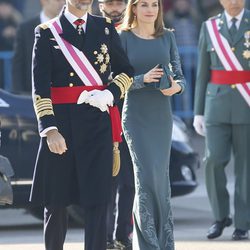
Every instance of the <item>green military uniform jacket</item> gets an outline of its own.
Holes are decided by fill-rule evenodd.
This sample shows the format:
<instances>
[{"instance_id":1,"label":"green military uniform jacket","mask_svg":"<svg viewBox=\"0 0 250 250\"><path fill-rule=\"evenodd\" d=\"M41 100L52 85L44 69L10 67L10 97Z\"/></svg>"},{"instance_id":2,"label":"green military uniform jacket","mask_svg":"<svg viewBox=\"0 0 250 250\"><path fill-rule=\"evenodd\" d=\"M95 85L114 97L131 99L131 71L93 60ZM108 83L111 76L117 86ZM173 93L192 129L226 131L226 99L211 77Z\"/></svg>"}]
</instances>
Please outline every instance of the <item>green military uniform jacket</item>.
<instances>
[{"instance_id":1,"label":"green military uniform jacket","mask_svg":"<svg viewBox=\"0 0 250 250\"><path fill-rule=\"evenodd\" d=\"M211 70L225 70L216 53L209 35L206 24L203 22L200 34L199 43L199 60L197 72L195 98L195 102L194 111L195 115L205 115L205 119L207 123L221 123L244 124L250 124L250 108L246 101L243 98L240 93L234 85L224 84L214 84L210 82ZM246 32L250 32L250 11L246 10L244 12L236 38L232 41L227 25L225 13L219 15L213 18L219 19L219 31L228 41L232 49L244 70L250 70L250 58L243 55L244 51L249 50L246 45L246 40L245 36Z\"/></svg>"}]
</instances>

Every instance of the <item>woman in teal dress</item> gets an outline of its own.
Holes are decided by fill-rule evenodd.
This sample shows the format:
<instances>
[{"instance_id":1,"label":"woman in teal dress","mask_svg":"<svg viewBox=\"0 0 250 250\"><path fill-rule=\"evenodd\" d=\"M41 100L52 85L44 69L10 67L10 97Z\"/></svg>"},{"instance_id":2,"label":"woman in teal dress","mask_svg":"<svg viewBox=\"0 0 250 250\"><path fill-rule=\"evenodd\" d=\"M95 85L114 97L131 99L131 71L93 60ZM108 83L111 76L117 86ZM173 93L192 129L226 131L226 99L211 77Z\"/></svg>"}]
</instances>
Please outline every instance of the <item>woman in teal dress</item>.
<instances>
[{"instance_id":1,"label":"woman in teal dress","mask_svg":"<svg viewBox=\"0 0 250 250\"><path fill-rule=\"evenodd\" d=\"M123 110L123 127L126 140L128 144L133 163L135 179L135 196L133 212L134 223L133 242L133 250L174 250L173 226L170 199L171 195L169 175L169 163L171 143L172 127L172 114L170 102L170 96L174 94L180 93L184 90L185 82L182 72L177 48L173 32L163 27L162 12L162 4L161 0L130 0L128 4L122 29L121 36L122 44L135 71L134 83L126 95ZM170 88L161 90L154 87L156 82L163 76L163 70L156 66L160 64L166 65L171 68L173 75Z\"/></svg>"}]
</instances>

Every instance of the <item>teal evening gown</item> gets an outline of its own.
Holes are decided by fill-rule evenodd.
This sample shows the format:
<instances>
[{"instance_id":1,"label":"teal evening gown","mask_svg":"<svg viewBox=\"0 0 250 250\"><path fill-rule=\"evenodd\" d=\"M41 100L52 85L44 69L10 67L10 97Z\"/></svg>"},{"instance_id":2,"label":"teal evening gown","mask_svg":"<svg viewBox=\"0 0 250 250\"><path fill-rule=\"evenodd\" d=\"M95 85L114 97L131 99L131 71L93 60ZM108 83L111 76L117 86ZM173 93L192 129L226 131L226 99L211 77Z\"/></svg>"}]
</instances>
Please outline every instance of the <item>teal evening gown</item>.
<instances>
[{"instance_id":1,"label":"teal evening gown","mask_svg":"<svg viewBox=\"0 0 250 250\"><path fill-rule=\"evenodd\" d=\"M184 90L185 82L182 72L177 48L174 36L171 31L166 30L162 36L154 39L144 39L137 36L132 31L123 31L120 35L122 44L135 71L134 83L125 97L122 118L123 116L123 123L124 135L128 144L133 163L135 182L135 196L133 212L134 225L133 238L133 250L174 250L173 226L170 199L171 195L169 175L169 164L172 130L172 114L170 100L171 97L165 96L157 89L143 83L143 75L158 64L170 65L174 74L174 79L178 81L182 88L181 92Z\"/></svg>"}]
</instances>

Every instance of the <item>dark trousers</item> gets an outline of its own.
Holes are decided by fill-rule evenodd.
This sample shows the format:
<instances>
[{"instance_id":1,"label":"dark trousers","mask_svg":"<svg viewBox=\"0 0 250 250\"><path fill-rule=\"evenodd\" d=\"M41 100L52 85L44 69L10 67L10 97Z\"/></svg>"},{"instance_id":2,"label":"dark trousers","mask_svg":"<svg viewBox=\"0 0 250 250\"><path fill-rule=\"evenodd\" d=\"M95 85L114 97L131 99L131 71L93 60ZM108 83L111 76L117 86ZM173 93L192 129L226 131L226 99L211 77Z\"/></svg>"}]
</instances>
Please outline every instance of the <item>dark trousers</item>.
<instances>
[{"instance_id":1,"label":"dark trousers","mask_svg":"<svg viewBox=\"0 0 250 250\"><path fill-rule=\"evenodd\" d=\"M132 231L133 226L132 223L132 211L134 196L134 186L124 185L122 182L121 184L119 180L117 177L113 178L112 189L112 195L110 203L108 204L107 221L107 238L108 242L113 240L113 236L115 224L115 220L116 214L118 214L117 221L117 225L115 237L118 240L123 241L127 239L129 235ZM119 195L118 198L118 205L116 208L116 199L117 191ZM118 207L118 212L117 210Z\"/></svg>"},{"instance_id":2,"label":"dark trousers","mask_svg":"<svg viewBox=\"0 0 250 250\"><path fill-rule=\"evenodd\" d=\"M84 207L85 221L85 250L106 250L106 221L107 205L97 205L99 206ZM68 220L67 209L64 207L49 207L45 207L44 214L44 232L45 250L63 250L63 247L66 235L67 229Z\"/></svg>"}]
</instances>

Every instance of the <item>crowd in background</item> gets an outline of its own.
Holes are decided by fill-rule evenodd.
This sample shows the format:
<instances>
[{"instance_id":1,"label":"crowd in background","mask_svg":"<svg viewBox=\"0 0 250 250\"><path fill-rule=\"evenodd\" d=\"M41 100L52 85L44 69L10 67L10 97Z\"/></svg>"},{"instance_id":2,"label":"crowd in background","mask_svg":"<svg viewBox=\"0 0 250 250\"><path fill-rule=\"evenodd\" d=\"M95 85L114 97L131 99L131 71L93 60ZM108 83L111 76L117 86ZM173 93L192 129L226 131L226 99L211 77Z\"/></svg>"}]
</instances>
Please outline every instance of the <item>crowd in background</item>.
<instances>
[{"instance_id":1,"label":"crowd in background","mask_svg":"<svg viewBox=\"0 0 250 250\"><path fill-rule=\"evenodd\" d=\"M177 103L173 106L174 110L182 110L186 108L191 109L193 108L193 98L194 80L196 72L196 57L190 54L193 58L184 58L185 52L187 52L184 48L197 48L200 27L201 23L209 17L216 15L222 10L221 6L218 0L163 0L164 8L164 19L166 27L174 29L177 45L179 47L182 61L185 65L183 67L185 76L188 83L188 91L181 97L183 100L181 105ZM4 56L1 52L6 51L13 51L16 34L19 24L33 17L38 14L41 8L40 4L40 0L0 0L0 84L0 88L5 88L4 83L4 75L9 73L4 71L3 62ZM95 14L99 15L98 1L94 0L92 12ZM246 0L246 7L250 8L250 0ZM179 113L184 119L186 114Z\"/></svg>"}]
</instances>

